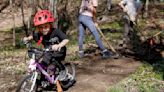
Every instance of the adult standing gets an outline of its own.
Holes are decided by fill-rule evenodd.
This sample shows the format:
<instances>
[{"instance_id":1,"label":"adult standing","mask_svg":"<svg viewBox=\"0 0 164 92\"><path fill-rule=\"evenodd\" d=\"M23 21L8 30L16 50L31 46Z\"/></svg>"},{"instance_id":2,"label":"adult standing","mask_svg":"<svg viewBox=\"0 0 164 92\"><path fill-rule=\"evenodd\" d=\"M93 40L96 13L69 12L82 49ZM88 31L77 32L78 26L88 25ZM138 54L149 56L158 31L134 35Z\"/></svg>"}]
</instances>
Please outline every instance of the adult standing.
<instances>
[{"instance_id":1,"label":"adult standing","mask_svg":"<svg viewBox=\"0 0 164 92\"><path fill-rule=\"evenodd\" d=\"M124 48L125 46L125 48L129 48L130 42L131 44L130 39L134 38L133 37L132 32L134 33L133 31L134 29L134 25L138 24L137 23L136 20L137 22L137 17L139 10L141 6L141 1L139 0L121 0L119 4L121 8L122 8L124 13L123 17L124 23L124 33L123 44L125 44Z\"/></svg>"},{"instance_id":2,"label":"adult standing","mask_svg":"<svg viewBox=\"0 0 164 92\"><path fill-rule=\"evenodd\" d=\"M85 31L87 27L91 32L95 39L97 44L99 47L102 53L102 55L104 58L109 57L111 56L111 52L106 49L103 44L101 39L100 38L99 34L96 28L95 23L96 22L94 14L95 16L96 12L96 8L98 5L98 0L82 0L79 13L79 36L78 40L79 44L79 56L80 58L84 57L84 51L83 46Z\"/></svg>"}]
</instances>

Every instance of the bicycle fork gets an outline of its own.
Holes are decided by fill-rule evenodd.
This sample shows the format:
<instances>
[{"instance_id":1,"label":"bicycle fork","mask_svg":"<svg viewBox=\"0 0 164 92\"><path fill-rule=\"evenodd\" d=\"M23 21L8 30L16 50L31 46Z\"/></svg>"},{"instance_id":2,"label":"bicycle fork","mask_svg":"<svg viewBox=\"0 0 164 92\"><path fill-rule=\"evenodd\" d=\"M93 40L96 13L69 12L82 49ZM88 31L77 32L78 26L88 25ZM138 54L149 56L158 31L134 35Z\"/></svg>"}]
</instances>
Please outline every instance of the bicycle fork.
<instances>
[{"instance_id":1,"label":"bicycle fork","mask_svg":"<svg viewBox=\"0 0 164 92\"><path fill-rule=\"evenodd\" d=\"M31 78L32 84L30 91L31 92L33 91L31 90L33 90L36 83L36 80L38 76L38 72L35 71Z\"/></svg>"}]
</instances>

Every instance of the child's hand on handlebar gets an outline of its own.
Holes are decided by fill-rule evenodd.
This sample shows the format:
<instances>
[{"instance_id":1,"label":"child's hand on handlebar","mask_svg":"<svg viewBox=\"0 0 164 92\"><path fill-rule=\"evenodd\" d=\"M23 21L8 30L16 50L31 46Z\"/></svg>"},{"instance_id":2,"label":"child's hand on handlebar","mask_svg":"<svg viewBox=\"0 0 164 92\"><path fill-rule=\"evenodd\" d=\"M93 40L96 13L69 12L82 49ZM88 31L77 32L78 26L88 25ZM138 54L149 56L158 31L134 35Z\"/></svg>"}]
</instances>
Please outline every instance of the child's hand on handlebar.
<instances>
[{"instance_id":1,"label":"child's hand on handlebar","mask_svg":"<svg viewBox=\"0 0 164 92\"><path fill-rule=\"evenodd\" d=\"M23 43L27 45L27 44L29 41L28 37L24 37L22 40Z\"/></svg>"},{"instance_id":2,"label":"child's hand on handlebar","mask_svg":"<svg viewBox=\"0 0 164 92\"><path fill-rule=\"evenodd\" d=\"M24 42L29 41L28 37L24 37L23 40Z\"/></svg>"},{"instance_id":3,"label":"child's hand on handlebar","mask_svg":"<svg viewBox=\"0 0 164 92\"><path fill-rule=\"evenodd\" d=\"M52 45L52 50L56 51L60 51L61 47L62 48L59 44L56 44Z\"/></svg>"},{"instance_id":4,"label":"child's hand on handlebar","mask_svg":"<svg viewBox=\"0 0 164 92\"><path fill-rule=\"evenodd\" d=\"M25 42L29 41L33 39L33 36L29 35L31 36L25 37L23 39L24 43Z\"/></svg>"}]
</instances>

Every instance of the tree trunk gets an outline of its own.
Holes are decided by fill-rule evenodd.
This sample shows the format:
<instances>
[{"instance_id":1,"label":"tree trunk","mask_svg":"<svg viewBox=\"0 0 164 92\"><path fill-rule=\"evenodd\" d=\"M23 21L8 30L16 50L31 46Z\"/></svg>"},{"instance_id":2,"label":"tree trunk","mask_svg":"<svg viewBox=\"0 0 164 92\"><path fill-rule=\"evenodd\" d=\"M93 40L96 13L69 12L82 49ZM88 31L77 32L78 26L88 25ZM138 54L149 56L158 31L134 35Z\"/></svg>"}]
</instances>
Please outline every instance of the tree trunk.
<instances>
[{"instance_id":1,"label":"tree trunk","mask_svg":"<svg viewBox=\"0 0 164 92\"><path fill-rule=\"evenodd\" d=\"M30 8L30 15L28 21L28 32L31 30L32 26L33 23L31 23L32 19L32 18L34 15L36 11L36 8L34 0L29 0Z\"/></svg>"},{"instance_id":2,"label":"tree trunk","mask_svg":"<svg viewBox=\"0 0 164 92\"><path fill-rule=\"evenodd\" d=\"M59 1L55 0L50 0L49 10L53 13L54 17L57 21L54 22L54 27L57 27L58 23L57 20L58 22L57 18L58 20L57 11L57 2Z\"/></svg>"},{"instance_id":3,"label":"tree trunk","mask_svg":"<svg viewBox=\"0 0 164 92\"><path fill-rule=\"evenodd\" d=\"M110 10L112 6L112 0L107 0L107 9Z\"/></svg>"},{"instance_id":4,"label":"tree trunk","mask_svg":"<svg viewBox=\"0 0 164 92\"><path fill-rule=\"evenodd\" d=\"M145 17L148 17L148 12L149 0L146 0L145 9L145 15L144 13Z\"/></svg>"},{"instance_id":5,"label":"tree trunk","mask_svg":"<svg viewBox=\"0 0 164 92\"><path fill-rule=\"evenodd\" d=\"M14 12L15 2L12 1L14 0L10 0L10 5L11 9L10 7L11 11L13 20L13 30L12 28L13 34L13 46L15 47L16 46L16 42L15 31L15 13Z\"/></svg>"},{"instance_id":6,"label":"tree trunk","mask_svg":"<svg viewBox=\"0 0 164 92\"><path fill-rule=\"evenodd\" d=\"M22 21L24 27L23 30L25 33L27 37L28 35L28 31L25 21L24 13L24 9L23 2L25 0L22 0L21 3L21 9Z\"/></svg>"},{"instance_id":7,"label":"tree trunk","mask_svg":"<svg viewBox=\"0 0 164 92\"><path fill-rule=\"evenodd\" d=\"M15 14L13 14L13 22L14 20L13 27L13 45L15 48L16 44L16 39L15 34L16 36L15 31Z\"/></svg>"}]
</instances>

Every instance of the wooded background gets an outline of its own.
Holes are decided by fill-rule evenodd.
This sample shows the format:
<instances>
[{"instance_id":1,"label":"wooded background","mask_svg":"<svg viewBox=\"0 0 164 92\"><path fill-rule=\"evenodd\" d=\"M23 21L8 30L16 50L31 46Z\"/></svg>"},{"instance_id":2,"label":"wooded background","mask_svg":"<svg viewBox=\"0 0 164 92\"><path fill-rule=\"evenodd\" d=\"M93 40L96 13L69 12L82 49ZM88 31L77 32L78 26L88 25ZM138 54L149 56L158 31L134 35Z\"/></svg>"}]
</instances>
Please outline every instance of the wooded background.
<instances>
[{"instance_id":1,"label":"wooded background","mask_svg":"<svg viewBox=\"0 0 164 92\"><path fill-rule=\"evenodd\" d=\"M12 12L10 13L14 22L15 20L15 15L19 9L20 10L21 10L22 19L23 27L24 32L25 30L26 35L28 35L30 31L31 31L33 27L32 20L37 10L43 9L47 9L51 10L54 14L54 17L58 20L54 24L55 27L59 27L58 28L66 33L70 27L72 28L77 27L78 22L77 21L78 13L81 0L1 0L0 5L0 13L4 12L2 11L6 9L7 9ZM111 7L113 3L117 3L121 0L101 0L101 3L99 0L99 5L100 5L97 10L99 14L98 15L107 10L109 10L109 15L110 13L110 8L108 7ZM161 2L163 2L163 0L141 0L143 4L142 5L142 15L146 18L148 15L148 13L147 13L149 9L149 3L153 4L157 4ZM13 24L13 44L15 47L15 21ZM29 12L28 21L25 21L25 15L24 11L25 11L28 10Z\"/></svg>"}]
</instances>

